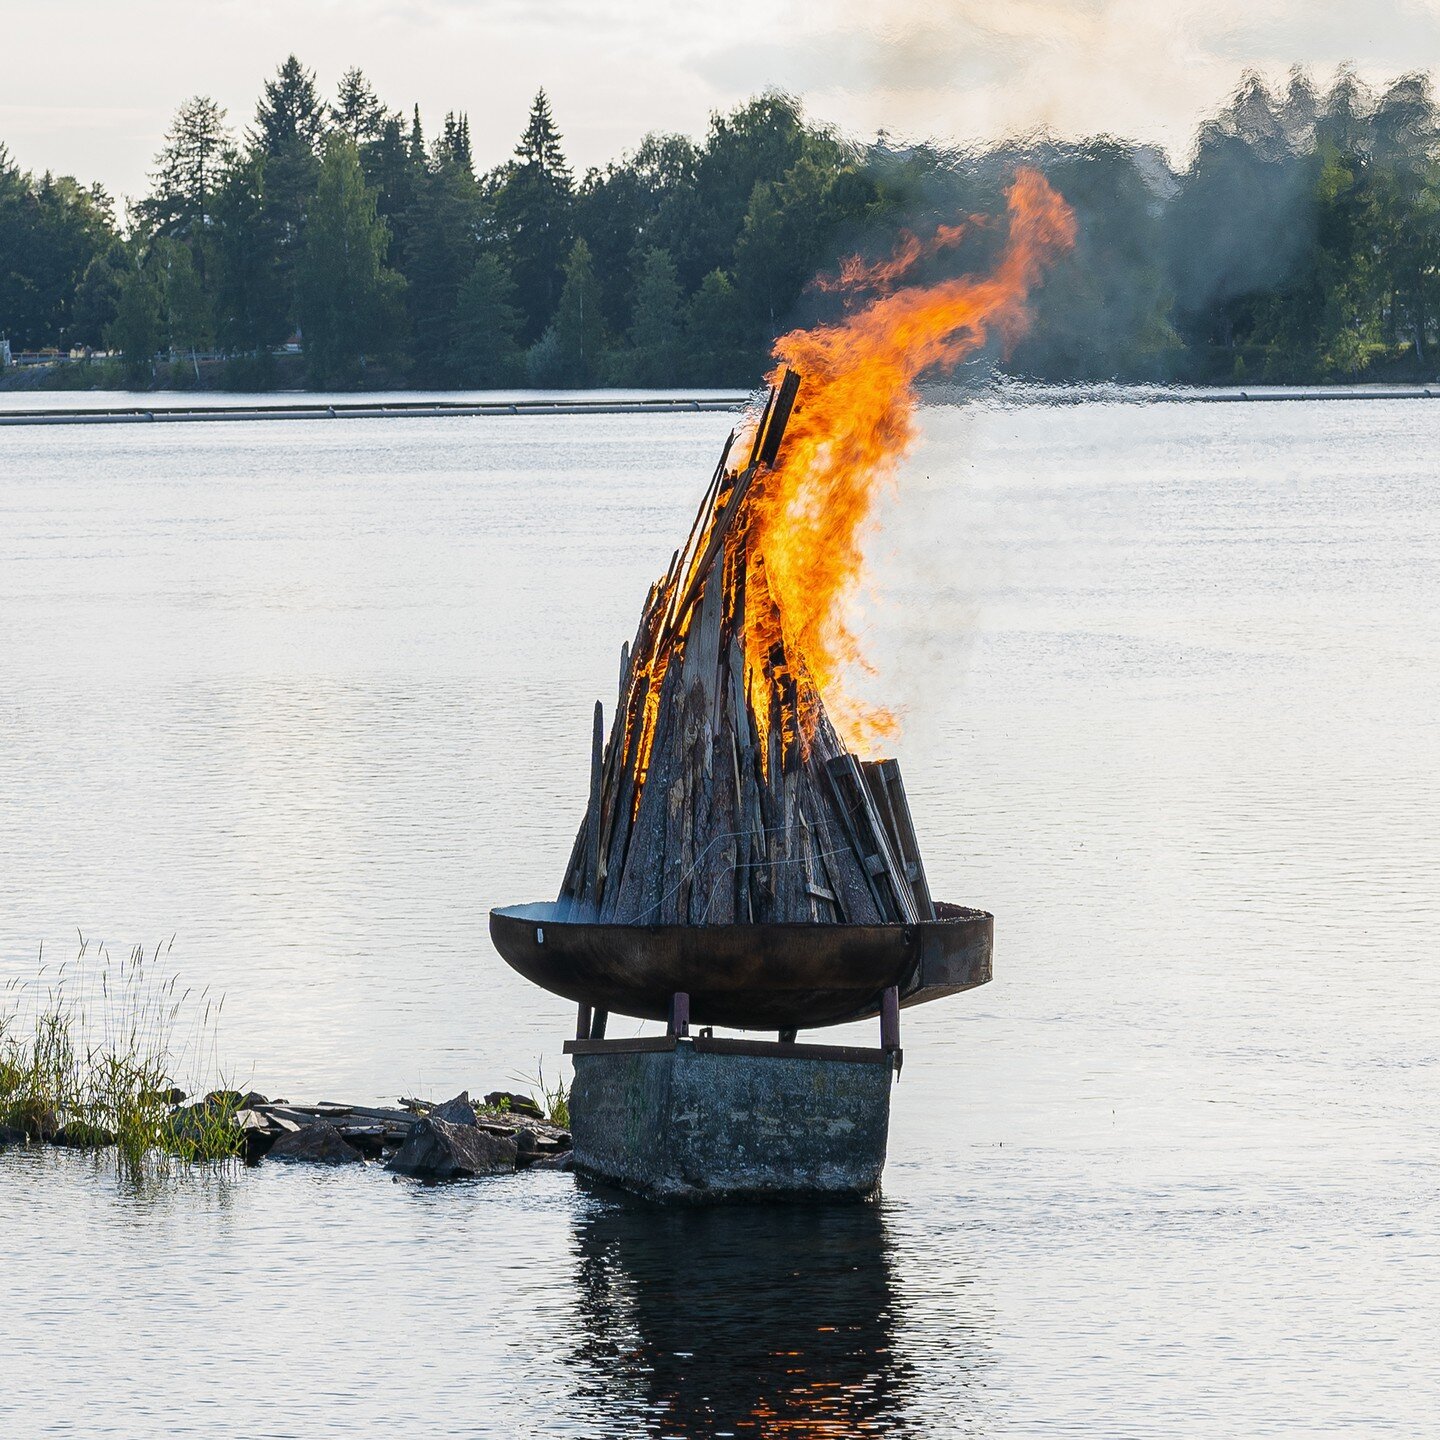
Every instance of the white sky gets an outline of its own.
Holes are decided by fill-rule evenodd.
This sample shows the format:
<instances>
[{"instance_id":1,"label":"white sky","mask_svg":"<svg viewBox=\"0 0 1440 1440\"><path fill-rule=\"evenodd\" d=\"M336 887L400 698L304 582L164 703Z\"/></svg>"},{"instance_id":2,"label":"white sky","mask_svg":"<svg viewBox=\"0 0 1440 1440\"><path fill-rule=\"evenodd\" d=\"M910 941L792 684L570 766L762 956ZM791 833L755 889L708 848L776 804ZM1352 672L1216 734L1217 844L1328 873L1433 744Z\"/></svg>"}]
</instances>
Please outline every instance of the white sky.
<instances>
[{"instance_id":1,"label":"white sky","mask_svg":"<svg viewBox=\"0 0 1440 1440\"><path fill-rule=\"evenodd\" d=\"M866 137L882 126L894 135L969 141L1043 123L1063 135L1105 131L1161 143L1183 159L1197 118L1216 105L1248 64L1277 77L1298 61L1321 77L1348 60L1371 80L1440 66L1440 0L923 0L777 0L675 5L652 0L133 0L0 0L0 138L22 166L98 180L118 196L143 194L151 161L176 106L193 93L207 93L224 105L237 129L250 121L261 83L292 50L314 70L328 96L345 67L360 65L388 104L403 109L418 101L429 135L448 108L469 112L477 162L487 167L509 154L535 89L545 85L576 170L618 156L651 129L701 134L709 115L773 84L803 97L810 115Z\"/></svg>"}]
</instances>

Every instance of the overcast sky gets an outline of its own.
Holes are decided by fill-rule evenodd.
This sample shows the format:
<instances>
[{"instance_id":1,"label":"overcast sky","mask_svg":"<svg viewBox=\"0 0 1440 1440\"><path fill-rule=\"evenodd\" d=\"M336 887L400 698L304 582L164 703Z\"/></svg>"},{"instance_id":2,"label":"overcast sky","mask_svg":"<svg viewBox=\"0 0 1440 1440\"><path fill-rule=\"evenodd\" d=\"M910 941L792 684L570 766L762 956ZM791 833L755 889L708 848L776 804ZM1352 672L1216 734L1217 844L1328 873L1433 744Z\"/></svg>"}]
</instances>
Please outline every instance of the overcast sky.
<instances>
[{"instance_id":1,"label":"overcast sky","mask_svg":"<svg viewBox=\"0 0 1440 1440\"><path fill-rule=\"evenodd\" d=\"M1347 60L1373 81L1413 69L1440 69L1440 0L898 0L764 0L674 5L650 0L190 0L0 0L0 137L22 166L98 180L118 196L143 194L154 154L177 104L196 92L215 97L238 127L250 122L261 82L291 50L314 70L328 95L345 67L359 65L392 107L419 106L431 134L447 109L468 111L478 164L489 167L510 152L535 89L545 86L577 170L619 155L652 129L701 134L709 115L771 85L800 95L811 115L866 138L882 127L894 134L965 142L1039 124L1066 135L1104 131L1160 142L1183 160L1195 124L1251 65L1277 77L1299 62L1322 77Z\"/></svg>"}]
</instances>

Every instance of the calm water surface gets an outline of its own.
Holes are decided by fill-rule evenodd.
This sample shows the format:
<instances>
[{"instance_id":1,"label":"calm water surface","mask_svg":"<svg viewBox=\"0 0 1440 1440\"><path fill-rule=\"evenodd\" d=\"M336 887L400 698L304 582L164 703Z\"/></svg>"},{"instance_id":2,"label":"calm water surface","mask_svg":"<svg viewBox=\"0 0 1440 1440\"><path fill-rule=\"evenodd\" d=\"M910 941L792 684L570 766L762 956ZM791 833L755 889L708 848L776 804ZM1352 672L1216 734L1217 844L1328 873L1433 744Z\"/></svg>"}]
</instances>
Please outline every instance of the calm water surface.
<instances>
[{"instance_id":1,"label":"calm water surface","mask_svg":"<svg viewBox=\"0 0 1440 1440\"><path fill-rule=\"evenodd\" d=\"M91 1157L13 1150L0 1157L0 1432L13 1435L1102 1436L1421 1435L1440 1421L1440 989L1436 989L1440 790L1440 403L1000 407L933 410L873 544L878 586L867 617L879 691L909 709L900 754L936 893L997 914L996 981L975 994L908 1014L883 1203L853 1210L659 1214L545 1173L429 1190L382 1175L203 1169L130 1187ZM225 999L220 1059L272 1096L361 1099L482 1089L559 1065L570 1009L512 976L487 943L489 906L553 895L584 802L590 705L609 695L645 589L685 530L728 423L710 415L9 430L0 438L0 982L93 945L170 944L162 965Z\"/></svg>"}]
</instances>

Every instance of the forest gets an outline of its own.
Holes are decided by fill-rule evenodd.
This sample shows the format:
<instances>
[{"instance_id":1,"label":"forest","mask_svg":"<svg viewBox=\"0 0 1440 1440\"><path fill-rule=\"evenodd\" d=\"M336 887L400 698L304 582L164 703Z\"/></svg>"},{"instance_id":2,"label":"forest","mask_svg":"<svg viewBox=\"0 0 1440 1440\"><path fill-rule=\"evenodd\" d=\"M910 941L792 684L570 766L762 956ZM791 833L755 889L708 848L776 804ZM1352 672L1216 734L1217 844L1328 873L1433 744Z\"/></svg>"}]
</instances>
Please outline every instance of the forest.
<instances>
[{"instance_id":1,"label":"forest","mask_svg":"<svg viewBox=\"0 0 1440 1440\"><path fill-rule=\"evenodd\" d=\"M1079 241L1036 298L1034 327L1008 354L988 352L980 369L1047 382L1296 382L1434 378L1440 333L1440 116L1426 75L1406 75L1376 92L1346 69L1321 88L1299 69L1277 88L1253 73L1199 130L1182 169L1156 147L1104 135L1075 143L1034 135L965 151L886 139L861 144L809 120L792 97L769 92L711 120L704 138L650 134L633 153L576 176L546 94L539 92L507 162L478 172L465 113L454 111L427 137L418 112L391 109L356 69L327 101L311 73L292 55L264 85L253 119L240 129L202 95L181 105L154 164L150 191L121 214L101 186L26 169L0 144L0 335L15 353L55 352L28 383L266 389L284 381L322 387L753 386L776 335L841 303L814 280L849 254L885 254L903 233L979 216L952 266L983 266L1008 179L1021 163L1039 167L1077 211Z\"/></svg>"}]
</instances>

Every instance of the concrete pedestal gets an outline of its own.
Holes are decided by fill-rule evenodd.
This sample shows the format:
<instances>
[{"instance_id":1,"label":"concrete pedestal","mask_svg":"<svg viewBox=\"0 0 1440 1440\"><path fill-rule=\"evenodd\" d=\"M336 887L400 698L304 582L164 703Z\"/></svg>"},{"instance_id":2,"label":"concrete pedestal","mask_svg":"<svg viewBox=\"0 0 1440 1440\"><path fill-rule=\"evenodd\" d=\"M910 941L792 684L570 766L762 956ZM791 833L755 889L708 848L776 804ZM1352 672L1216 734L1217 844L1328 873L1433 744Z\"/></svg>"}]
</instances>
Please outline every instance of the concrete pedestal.
<instances>
[{"instance_id":1,"label":"concrete pedestal","mask_svg":"<svg viewBox=\"0 0 1440 1440\"><path fill-rule=\"evenodd\" d=\"M575 1064L570 1110L576 1169L657 1200L706 1203L742 1200L867 1198L877 1191L885 1159L892 1081L898 1053L860 1048L671 1036L626 1040L576 1040L565 1045Z\"/></svg>"}]
</instances>

